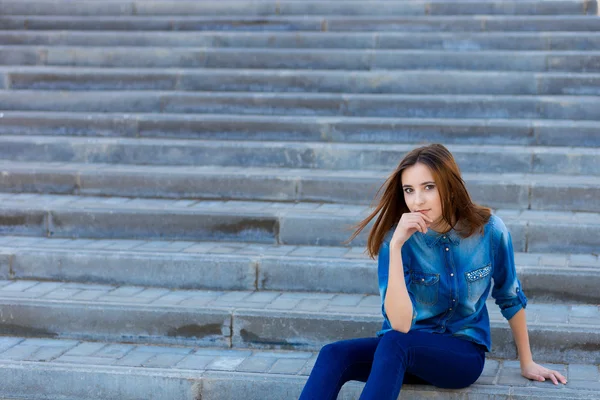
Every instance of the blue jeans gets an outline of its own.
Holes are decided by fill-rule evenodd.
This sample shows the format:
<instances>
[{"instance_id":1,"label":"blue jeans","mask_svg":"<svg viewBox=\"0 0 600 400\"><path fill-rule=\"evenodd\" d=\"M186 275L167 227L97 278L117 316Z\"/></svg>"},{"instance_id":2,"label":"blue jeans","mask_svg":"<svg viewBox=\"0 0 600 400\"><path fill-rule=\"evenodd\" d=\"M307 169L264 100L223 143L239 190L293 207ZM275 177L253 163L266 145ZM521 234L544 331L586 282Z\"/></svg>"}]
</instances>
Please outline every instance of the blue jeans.
<instances>
[{"instance_id":1,"label":"blue jeans","mask_svg":"<svg viewBox=\"0 0 600 400\"><path fill-rule=\"evenodd\" d=\"M399 395L403 382L430 384L440 388L451 388L455 389L467 387L478 379L483 369L485 361L485 348L468 340L446 335L415 331L404 333L397 331L388 331L382 336L339 341L327 345L322 348L299 400L335 400L343 384L351 380L367 382L359 399L396 400Z\"/></svg>"}]
</instances>

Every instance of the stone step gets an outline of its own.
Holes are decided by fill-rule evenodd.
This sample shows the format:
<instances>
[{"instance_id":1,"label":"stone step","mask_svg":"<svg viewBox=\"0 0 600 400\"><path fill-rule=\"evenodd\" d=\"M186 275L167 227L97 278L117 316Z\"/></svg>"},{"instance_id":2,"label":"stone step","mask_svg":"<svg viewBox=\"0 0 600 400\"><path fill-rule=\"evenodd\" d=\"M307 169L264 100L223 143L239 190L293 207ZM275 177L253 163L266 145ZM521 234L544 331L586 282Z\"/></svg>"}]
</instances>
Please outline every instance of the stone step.
<instances>
[{"instance_id":1,"label":"stone step","mask_svg":"<svg viewBox=\"0 0 600 400\"><path fill-rule=\"evenodd\" d=\"M533 0L477 1L466 1L458 2L450 0L423 1L417 0L406 2L347 0L343 1L325 2L312 0L294 1L277 1L273 0L208 2L200 1L148 1L133 2L111 1L97 1L89 0L75 5L59 1L31 0L26 2L14 0L2 0L2 15L52 15L91 16L188 16L192 15L213 16L224 16L239 15L256 17L282 15L375 15L379 16L398 15L423 16L430 15L550 15L594 15L598 12L597 3L584 0L557 0L553 1Z\"/></svg>"},{"instance_id":2,"label":"stone step","mask_svg":"<svg viewBox=\"0 0 600 400\"><path fill-rule=\"evenodd\" d=\"M5 335L33 336L57 338L137 343L267 349L317 350L332 341L375 335L382 323L380 296L376 295L291 292L172 290L160 288L32 281L4 281L0 290L0 302L3 312L0 316L0 326ZM527 309L528 329L532 351L539 361L554 362L600 363L600 309L598 305L561 305L529 302ZM492 335L492 357L516 359L516 351L509 326L496 305L488 301Z\"/></svg>"},{"instance_id":3,"label":"stone step","mask_svg":"<svg viewBox=\"0 0 600 400\"><path fill-rule=\"evenodd\" d=\"M24 194L5 194L0 195L0 234L7 234L64 238L191 240L216 240L275 244L339 246L351 236L353 226L369 214L369 207L351 205L310 203L289 203L254 201L212 201L145 199L141 198ZM494 212L504 220L511 232L515 252L597 253L600 230L600 213L501 209ZM367 228L352 242L355 247L366 245Z\"/></svg>"},{"instance_id":4,"label":"stone step","mask_svg":"<svg viewBox=\"0 0 600 400\"><path fill-rule=\"evenodd\" d=\"M2 236L0 242L0 279L34 280L161 287L175 289L286 291L299 291L378 295L376 263L365 255L363 247L349 247L272 245L228 242L198 242L143 240L59 239ZM600 284L600 260L597 254L526 253L516 252L515 259L518 274L530 300L551 303L584 303L595 304L600 301L600 295L596 289Z\"/></svg>"},{"instance_id":5,"label":"stone step","mask_svg":"<svg viewBox=\"0 0 600 400\"><path fill-rule=\"evenodd\" d=\"M16 396L20 398L93 398L131 400L163 400L201 398L205 400L215 400L243 398L249 400L286 400L298 398L318 355L317 351L249 350L145 345L7 336L0 338L0 378L4 383L0 392L3 397ZM457 390L441 390L428 385L403 384L401 397L422 400L442 396L446 398L462 396L500 400L509 397L515 400L546 399L563 399L590 400L595 398L600 384L597 364L556 364L542 363L545 367L560 371L568 380L567 386L554 387L550 382L532 382L521 376L518 362L487 357L484 370L478 381L467 389ZM364 383L352 381L344 385L339 398L354 399L360 396Z\"/></svg>"},{"instance_id":6,"label":"stone step","mask_svg":"<svg viewBox=\"0 0 600 400\"><path fill-rule=\"evenodd\" d=\"M370 205L376 193L391 171L355 170L290 169L240 166L236 167L210 166L163 166L64 163L60 162L35 162L31 163L0 161L0 191L12 193L37 193L177 199L203 199L250 200L297 202L315 202ZM544 174L464 173L463 177L473 200L488 207L517 209L600 212L600 176L577 176Z\"/></svg>"},{"instance_id":7,"label":"stone step","mask_svg":"<svg viewBox=\"0 0 600 400\"><path fill-rule=\"evenodd\" d=\"M470 51L495 50L571 51L578 50L600 50L600 32L588 32L584 35L579 32L408 32L270 32L256 32L248 33L208 31L188 32L173 31L169 32L141 32L131 31L125 35L118 31L34 31L22 30L16 31L6 30L0 32L0 45L72 46L89 46L177 47L256 48L314 48L357 49L396 49Z\"/></svg>"},{"instance_id":8,"label":"stone step","mask_svg":"<svg viewBox=\"0 0 600 400\"><path fill-rule=\"evenodd\" d=\"M353 49L305 49L217 48L128 47L22 46L0 46L0 65L36 65L59 66L98 67L188 68L328 69L364 70L379 69L424 69L443 70L585 72L600 72L600 51L479 51L474 58L472 52L444 50L417 50L379 49L375 50Z\"/></svg>"},{"instance_id":9,"label":"stone step","mask_svg":"<svg viewBox=\"0 0 600 400\"><path fill-rule=\"evenodd\" d=\"M224 69L203 69L199 70L114 68L60 67L0 67L0 78L4 89L18 89L19 92L0 91L0 98L3 103L15 98L14 103L19 102L19 96L56 96L56 93L30 92L25 90L67 90L71 91L110 90L162 90L197 91L302 92L358 93L415 94L449 94L454 95L475 94L524 95L600 95L600 74L596 73L465 71L408 70L404 71L290 70Z\"/></svg>"},{"instance_id":10,"label":"stone step","mask_svg":"<svg viewBox=\"0 0 600 400\"><path fill-rule=\"evenodd\" d=\"M217 92L119 91L88 91L64 92L59 95L54 91L26 91L20 92L4 91L0 104L1 111L114 112L137 113L180 113L184 114L213 113L220 114L310 116L351 117L441 118L540 119L600 120L600 96L522 96L500 95L423 95L291 93ZM570 142L579 146L584 144Z\"/></svg>"},{"instance_id":11,"label":"stone step","mask_svg":"<svg viewBox=\"0 0 600 400\"><path fill-rule=\"evenodd\" d=\"M410 32L505 32L552 31L594 32L600 30L600 20L594 15L484 15L450 16L312 16L190 16L186 15L170 16L109 16L7 15L0 15L0 30L34 30L137 31L242 31L246 32L269 31L326 31L341 32L356 31L393 32L397 31ZM595 2L588 2L593 7Z\"/></svg>"},{"instance_id":12,"label":"stone step","mask_svg":"<svg viewBox=\"0 0 600 400\"><path fill-rule=\"evenodd\" d=\"M0 157L3 161L98 163L129 165L161 165L292 168L336 170L381 170L389 173L406 153L415 148L416 144L338 143L266 141L196 140L129 138L101 138L29 136L7 136L0 136ZM463 173L519 173L575 175L600 175L600 162L597 148L573 147L501 146L480 144L476 145L447 145Z\"/></svg>"},{"instance_id":13,"label":"stone step","mask_svg":"<svg viewBox=\"0 0 600 400\"><path fill-rule=\"evenodd\" d=\"M46 135L50 136L129 137L195 139L292 141L338 143L354 143L417 144L435 142L442 142L446 144L572 146L600 147L600 138L596 121L487 119L389 118L292 116L276 116L217 114L189 114L97 113L0 111L0 135Z\"/></svg>"}]
</instances>

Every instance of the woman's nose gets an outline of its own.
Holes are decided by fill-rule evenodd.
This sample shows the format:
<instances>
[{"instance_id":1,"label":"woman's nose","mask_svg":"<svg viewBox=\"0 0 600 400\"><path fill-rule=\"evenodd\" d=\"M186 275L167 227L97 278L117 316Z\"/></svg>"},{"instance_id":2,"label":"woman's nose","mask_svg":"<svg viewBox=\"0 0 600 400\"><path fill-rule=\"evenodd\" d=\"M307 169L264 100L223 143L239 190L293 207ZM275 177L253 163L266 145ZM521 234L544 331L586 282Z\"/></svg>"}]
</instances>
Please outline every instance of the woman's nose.
<instances>
[{"instance_id":1,"label":"woman's nose","mask_svg":"<svg viewBox=\"0 0 600 400\"><path fill-rule=\"evenodd\" d=\"M417 194L415 197L417 205L418 204L423 204L424 202L424 196L421 194Z\"/></svg>"}]
</instances>

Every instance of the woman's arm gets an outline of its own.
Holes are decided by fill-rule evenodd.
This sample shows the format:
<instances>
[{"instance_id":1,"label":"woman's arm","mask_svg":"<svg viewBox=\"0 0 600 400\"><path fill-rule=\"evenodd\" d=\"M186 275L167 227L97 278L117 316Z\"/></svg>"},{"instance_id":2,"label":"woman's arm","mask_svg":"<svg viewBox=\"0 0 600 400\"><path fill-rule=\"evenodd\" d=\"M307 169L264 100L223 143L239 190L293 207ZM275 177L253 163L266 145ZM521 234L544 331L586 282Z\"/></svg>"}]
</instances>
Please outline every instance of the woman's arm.
<instances>
[{"instance_id":1,"label":"woman's arm","mask_svg":"<svg viewBox=\"0 0 600 400\"><path fill-rule=\"evenodd\" d=\"M566 378L558 372L544 367L533 362L526 321L526 314L525 309L521 309L508 321L511 328L518 351L518 355L520 363L522 375L526 378L544 382L547 377L556 385L559 381L565 385L567 382Z\"/></svg>"},{"instance_id":2,"label":"woman's arm","mask_svg":"<svg viewBox=\"0 0 600 400\"><path fill-rule=\"evenodd\" d=\"M521 368L532 361L532 356L526 322L526 314L525 309L521 309L508 321L511 328L518 352L518 357L520 362Z\"/></svg>"},{"instance_id":3,"label":"woman's arm","mask_svg":"<svg viewBox=\"0 0 600 400\"><path fill-rule=\"evenodd\" d=\"M385 298L385 310L393 329L405 333L409 331L412 324L413 312L413 306L406 287L401 253L402 243L396 242L390 243L389 256L388 288Z\"/></svg>"},{"instance_id":4,"label":"woman's arm","mask_svg":"<svg viewBox=\"0 0 600 400\"><path fill-rule=\"evenodd\" d=\"M388 283L387 295L385 297L384 305L386 314L393 329L405 333L409 331L415 317L412 302L408 293L404 276L404 269L401 251L403 244L417 231L423 233L427 233L427 227L433 222L431 218L421 213L416 212L414 213L403 213L390 241L389 248L389 260Z\"/></svg>"}]
</instances>

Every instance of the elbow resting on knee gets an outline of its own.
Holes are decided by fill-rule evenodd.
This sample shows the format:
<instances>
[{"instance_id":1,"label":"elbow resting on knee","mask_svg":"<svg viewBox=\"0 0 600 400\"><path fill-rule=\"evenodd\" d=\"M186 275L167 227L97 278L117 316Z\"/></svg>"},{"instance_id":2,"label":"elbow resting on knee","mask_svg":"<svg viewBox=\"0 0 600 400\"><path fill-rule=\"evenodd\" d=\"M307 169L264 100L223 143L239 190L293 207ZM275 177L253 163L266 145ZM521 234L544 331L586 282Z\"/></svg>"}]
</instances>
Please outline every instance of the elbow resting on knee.
<instances>
[{"instance_id":1,"label":"elbow resting on knee","mask_svg":"<svg viewBox=\"0 0 600 400\"><path fill-rule=\"evenodd\" d=\"M411 324L392 324L392 329L398 331L402 333L408 333L410 330Z\"/></svg>"}]
</instances>

